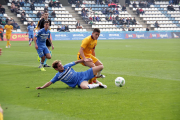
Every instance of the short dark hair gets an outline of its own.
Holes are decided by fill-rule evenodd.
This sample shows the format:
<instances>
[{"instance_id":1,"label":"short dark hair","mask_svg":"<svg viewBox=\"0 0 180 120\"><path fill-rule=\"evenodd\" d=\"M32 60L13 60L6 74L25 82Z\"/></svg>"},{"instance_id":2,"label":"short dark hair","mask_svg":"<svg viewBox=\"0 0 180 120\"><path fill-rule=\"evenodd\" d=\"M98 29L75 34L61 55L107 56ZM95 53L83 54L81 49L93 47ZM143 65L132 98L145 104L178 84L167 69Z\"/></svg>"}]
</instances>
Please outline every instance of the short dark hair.
<instances>
[{"instance_id":1,"label":"short dark hair","mask_svg":"<svg viewBox=\"0 0 180 120\"><path fill-rule=\"evenodd\" d=\"M49 23L49 21L44 21L44 25L47 23Z\"/></svg>"},{"instance_id":2,"label":"short dark hair","mask_svg":"<svg viewBox=\"0 0 180 120\"><path fill-rule=\"evenodd\" d=\"M94 28L93 33L97 32L100 33L100 32L99 28Z\"/></svg>"},{"instance_id":3,"label":"short dark hair","mask_svg":"<svg viewBox=\"0 0 180 120\"><path fill-rule=\"evenodd\" d=\"M57 68L57 65L62 62L59 60L55 60L52 64L52 66L54 69Z\"/></svg>"}]
</instances>

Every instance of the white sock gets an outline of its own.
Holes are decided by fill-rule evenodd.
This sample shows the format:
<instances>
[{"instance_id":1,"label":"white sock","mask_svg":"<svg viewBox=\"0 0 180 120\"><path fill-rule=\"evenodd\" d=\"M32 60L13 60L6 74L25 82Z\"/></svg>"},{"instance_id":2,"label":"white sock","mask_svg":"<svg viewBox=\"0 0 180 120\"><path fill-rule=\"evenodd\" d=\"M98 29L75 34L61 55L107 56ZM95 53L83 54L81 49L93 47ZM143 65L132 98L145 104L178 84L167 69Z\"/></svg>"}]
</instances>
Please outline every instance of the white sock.
<instances>
[{"instance_id":1,"label":"white sock","mask_svg":"<svg viewBox=\"0 0 180 120\"><path fill-rule=\"evenodd\" d=\"M98 72L97 75L98 76L100 76L102 71L102 70Z\"/></svg>"},{"instance_id":2,"label":"white sock","mask_svg":"<svg viewBox=\"0 0 180 120\"><path fill-rule=\"evenodd\" d=\"M95 88L99 87L99 84L88 84L89 89Z\"/></svg>"},{"instance_id":3,"label":"white sock","mask_svg":"<svg viewBox=\"0 0 180 120\"><path fill-rule=\"evenodd\" d=\"M45 63L40 62L40 68L42 68L44 64Z\"/></svg>"},{"instance_id":4,"label":"white sock","mask_svg":"<svg viewBox=\"0 0 180 120\"><path fill-rule=\"evenodd\" d=\"M32 41L33 40L30 40L30 45Z\"/></svg>"}]
</instances>

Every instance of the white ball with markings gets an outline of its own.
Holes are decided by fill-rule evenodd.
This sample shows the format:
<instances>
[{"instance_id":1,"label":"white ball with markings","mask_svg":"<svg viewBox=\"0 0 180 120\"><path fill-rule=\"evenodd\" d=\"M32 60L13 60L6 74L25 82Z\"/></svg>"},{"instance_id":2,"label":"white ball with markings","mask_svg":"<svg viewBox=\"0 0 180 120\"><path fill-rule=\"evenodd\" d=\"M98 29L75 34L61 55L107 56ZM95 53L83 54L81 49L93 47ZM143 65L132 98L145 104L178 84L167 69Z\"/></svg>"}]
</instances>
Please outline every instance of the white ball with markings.
<instances>
[{"instance_id":1,"label":"white ball with markings","mask_svg":"<svg viewBox=\"0 0 180 120\"><path fill-rule=\"evenodd\" d=\"M117 77L115 80L115 84L117 87L121 87L125 85L125 79L122 77Z\"/></svg>"}]
</instances>

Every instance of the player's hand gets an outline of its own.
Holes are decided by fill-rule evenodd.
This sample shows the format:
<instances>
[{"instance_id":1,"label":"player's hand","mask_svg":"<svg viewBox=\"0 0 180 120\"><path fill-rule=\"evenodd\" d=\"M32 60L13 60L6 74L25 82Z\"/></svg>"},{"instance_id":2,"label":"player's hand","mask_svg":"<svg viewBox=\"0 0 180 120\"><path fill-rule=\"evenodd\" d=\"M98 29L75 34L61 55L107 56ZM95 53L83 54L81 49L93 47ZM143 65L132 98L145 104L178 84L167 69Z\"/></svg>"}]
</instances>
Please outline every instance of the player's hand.
<instances>
[{"instance_id":1,"label":"player's hand","mask_svg":"<svg viewBox=\"0 0 180 120\"><path fill-rule=\"evenodd\" d=\"M52 44L52 49L53 51L54 47Z\"/></svg>"},{"instance_id":2,"label":"player's hand","mask_svg":"<svg viewBox=\"0 0 180 120\"><path fill-rule=\"evenodd\" d=\"M38 90L39 89L44 89L40 87L35 88Z\"/></svg>"},{"instance_id":3,"label":"player's hand","mask_svg":"<svg viewBox=\"0 0 180 120\"><path fill-rule=\"evenodd\" d=\"M35 48L38 49L38 47L39 46L35 45Z\"/></svg>"},{"instance_id":4,"label":"player's hand","mask_svg":"<svg viewBox=\"0 0 180 120\"><path fill-rule=\"evenodd\" d=\"M86 58L85 57L84 62L92 62L92 59L90 58Z\"/></svg>"}]
</instances>

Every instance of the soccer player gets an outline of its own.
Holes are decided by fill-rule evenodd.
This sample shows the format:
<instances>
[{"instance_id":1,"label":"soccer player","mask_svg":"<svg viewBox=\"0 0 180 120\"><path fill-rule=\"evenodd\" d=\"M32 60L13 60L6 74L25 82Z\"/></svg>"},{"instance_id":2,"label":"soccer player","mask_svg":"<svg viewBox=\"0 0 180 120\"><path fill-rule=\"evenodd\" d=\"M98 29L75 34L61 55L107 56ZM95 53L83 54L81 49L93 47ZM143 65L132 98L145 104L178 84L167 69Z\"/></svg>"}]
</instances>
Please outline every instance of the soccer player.
<instances>
[{"instance_id":1,"label":"soccer player","mask_svg":"<svg viewBox=\"0 0 180 120\"><path fill-rule=\"evenodd\" d=\"M0 56L2 53L2 48L0 48Z\"/></svg>"},{"instance_id":2,"label":"soccer player","mask_svg":"<svg viewBox=\"0 0 180 120\"><path fill-rule=\"evenodd\" d=\"M0 106L0 120L3 120L3 109L1 108L1 104Z\"/></svg>"},{"instance_id":3,"label":"soccer player","mask_svg":"<svg viewBox=\"0 0 180 120\"><path fill-rule=\"evenodd\" d=\"M107 86L100 83L98 84L88 84L88 80L94 77L97 73L103 69L103 65L96 66L91 68L86 71L82 72L78 72L74 71L71 67L77 64L78 63L84 62L84 60L82 59L74 62L72 62L63 66L60 61L57 60L52 63L52 67L59 72L51 79L51 80L41 87L37 87L36 89L41 89L45 88L58 81L61 81L65 83L69 86L73 88L77 86L83 89L90 89L98 87L105 88L107 88ZM90 60L89 58L88 60Z\"/></svg>"},{"instance_id":4,"label":"soccer player","mask_svg":"<svg viewBox=\"0 0 180 120\"><path fill-rule=\"evenodd\" d=\"M81 47L77 55L77 59L80 60L80 59L84 59L84 62L81 63L82 65L87 66L91 68L96 66L103 65L95 56L95 48L97 44L97 40L100 34L100 30L97 28L96 27L93 31L92 35L89 36L85 38L82 42ZM95 77L90 80L89 81L90 84L94 83L98 83L99 81L95 78L103 78L106 76L102 75L101 76L101 71L99 71ZM92 59L87 59L90 58Z\"/></svg>"},{"instance_id":5,"label":"soccer player","mask_svg":"<svg viewBox=\"0 0 180 120\"><path fill-rule=\"evenodd\" d=\"M44 17L39 21L38 29L40 29L44 28L44 23L45 21L49 21L49 26L52 26L51 25L51 21L52 20L48 19L48 15L50 15L48 13L44 13ZM48 48L50 52L51 56L52 56L52 52L50 50L51 45L48 39L46 41L46 45ZM47 58L45 58L44 65L42 66L47 67L52 67L46 64L47 60ZM50 27L49 28L50 31ZM38 59L39 61L39 58Z\"/></svg>"},{"instance_id":6,"label":"soccer player","mask_svg":"<svg viewBox=\"0 0 180 120\"><path fill-rule=\"evenodd\" d=\"M44 14L45 13L41 14L41 17L39 21L38 22L38 23L35 29L36 31L36 29L39 30L41 28L38 28L40 20L43 19L44 18Z\"/></svg>"},{"instance_id":7,"label":"soccer player","mask_svg":"<svg viewBox=\"0 0 180 120\"><path fill-rule=\"evenodd\" d=\"M1 25L0 26L0 37L3 42L3 33L4 31Z\"/></svg>"},{"instance_id":8,"label":"soccer player","mask_svg":"<svg viewBox=\"0 0 180 120\"><path fill-rule=\"evenodd\" d=\"M40 29L34 38L35 47L40 58L41 58L40 65L39 67L41 71L46 71L43 67L45 58L50 59L51 59L51 55L49 50L46 45L46 40L48 37L48 40L52 46L52 49L54 49L54 47L50 39L49 23L50 22L46 21L44 23L44 28Z\"/></svg>"},{"instance_id":9,"label":"soccer player","mask_svg":"<svg viewBox=\"0 0 180 120\"><path fill-rule=\"evenodd\" d=\"M32 42L34 37L34 33L35 25L34 27L33 22L31 22L31 24L27 27L27 31L26 36L28 32L29 36L29 46L31 46L31 42Z\"/></svg>"},{"instance_id":10,"label":"soccer player","mask_svg":"<svg viewBox=\"0 0 180 120\"><path fill-rule=\"evenodd\" d=\"M11 33L13 29L13 26L9 24L11 24L11 20L10 22L9 20L7 26L6 24L4 28L6 31L6 35L7 43L6 48L10 47L8 48L10 48L11 45L9 39L10 41L11 35Z\"/></svg>"}]
</instances>

